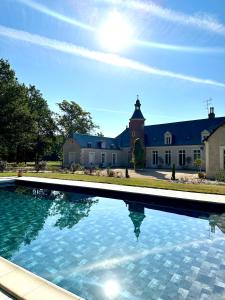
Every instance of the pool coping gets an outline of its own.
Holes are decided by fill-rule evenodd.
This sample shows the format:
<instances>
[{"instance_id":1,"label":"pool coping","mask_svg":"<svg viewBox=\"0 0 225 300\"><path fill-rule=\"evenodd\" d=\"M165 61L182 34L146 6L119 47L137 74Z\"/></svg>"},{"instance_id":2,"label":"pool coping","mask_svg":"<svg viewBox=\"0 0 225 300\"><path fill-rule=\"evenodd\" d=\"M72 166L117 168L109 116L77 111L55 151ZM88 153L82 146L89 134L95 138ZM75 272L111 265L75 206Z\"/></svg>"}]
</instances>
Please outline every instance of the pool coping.
<instances>
[{"instance_id":1,"label":"pool coping","mask_svg":"<svg viewBox=\"0 0 225 300\"><path fill-rule=\"evenodd\" d=\"M84 299L68 291L29 271L13 263L2 257L0 257L0 288L14 297L19 300L38 300L42 299L55 300L84 300Z\"/></svg>"},{"instance_id":2,"label":"pool coping","mask_svg":"<svg viewBox=\"0 0 225 300\"><path fill-rule=\"evenodd\" d=\"M179 205L183 203L193 209L197 205L200 207L207 205L208 208L214 208L216 205L220 210L222 205L225 205L225 195L208 194L159 189L119 185L113 184L78 181L58 179L54 179L35 177L8 177L6 178L0 178L0 183L15 183L19 185L30 185L32 186L61 189L67 188L69 191L87 193L95 193L100 196L105 194L115 196L128 198L137 202L145 199L155 204L171 203L175 206L177 204ZM83 300L83 299L24 269L0 257L0 287L7 292L18 299L34 300L45 299L51 300L66 299ZM31 285L29 291L23 292L21 281L27 286ZM7 266L8 270L4 274L4 266ZM172 202L168 202L168 198Z\"/></svg>"}]
</instances>

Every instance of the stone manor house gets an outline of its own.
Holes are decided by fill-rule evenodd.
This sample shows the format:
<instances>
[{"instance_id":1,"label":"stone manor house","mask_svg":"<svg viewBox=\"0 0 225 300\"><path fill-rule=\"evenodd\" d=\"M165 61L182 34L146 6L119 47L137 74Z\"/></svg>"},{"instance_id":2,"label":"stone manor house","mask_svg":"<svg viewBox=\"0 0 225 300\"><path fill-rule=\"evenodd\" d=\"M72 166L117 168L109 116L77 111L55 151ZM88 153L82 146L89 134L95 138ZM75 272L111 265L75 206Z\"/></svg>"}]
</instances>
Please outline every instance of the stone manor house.
<instances>
[{"instance_id":1,"label":"stone manor house","mask_svg":"<svg viewBox=\"0 0 225 300\"><path fill-rule=\"evenodd\" d=\"M132 149L135 139L139 138L145 150L145 154L146 168L161 168L170 169L174 163L177 169L196 169L194 162L198 159L202 159L202 169L206 171L207 177L213 178L219 170L225 170L225 117L215 117L214 108L210 106L210 111L207 118L195 120L153 125L145 125L145 119L141 111L141 104L138 96L135 105L135 109L129 121L129 126L115 138L104 137L74 133L72 138L68 139L63 146L64 166L68 167L73 163L78 163L87 167L93 166L108 167L129 167L132 156Z\"/></svg>"}]
</instances>

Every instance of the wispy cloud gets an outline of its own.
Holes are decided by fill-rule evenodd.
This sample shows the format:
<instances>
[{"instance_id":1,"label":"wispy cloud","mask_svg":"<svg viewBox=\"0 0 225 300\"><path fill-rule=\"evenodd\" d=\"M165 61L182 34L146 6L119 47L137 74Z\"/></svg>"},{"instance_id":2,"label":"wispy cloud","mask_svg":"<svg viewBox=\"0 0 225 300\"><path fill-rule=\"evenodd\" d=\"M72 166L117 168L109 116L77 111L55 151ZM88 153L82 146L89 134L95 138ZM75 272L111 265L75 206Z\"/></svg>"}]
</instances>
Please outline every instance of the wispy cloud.
<instances>
[{"instance_id":1,"label":"wispy cloud","mask_svg":"<svg viewBox=\"0 0 225 300\"><path fill-rule=\"evenodd\" d=\"M126 1L122 0L94 0L100 2L112 3L116 5L125 6L129 8L145 12L155 16L161 19L175 23L182 24L180 25L190 26L225 36L225 25L217 20L216 18L208 14L204 13L198 13L191 15L185 14L179 11L176 11L171 9L165 8L157 4L152 1L144 2L145 1L131 0Z\"/></svg>"},{"instance_id":2,"label":"wispy cloud","mask_svg":"<svg viewBox=\"0 0 225 300\"><path fill-rule=\"evenodd\" d=\"M64 22L89 31L94 31L97 30L93 27L87 24L74 19L66 16L50 9L48 7L36 2L32 0L15 0L35 10L52 17Z\"/></svg>"},{"instance_id":3,"label":"wispy cloud","mask_svg":"<svg viewBox=\"0 0 225 300\"><path fill-rule=\"evenodd\" d=\"M39 35L31 34L27 32L13 29L5 26L0 26L0 35L9 38L30 43L36 45L74 55L103 63L110 65L116 66L133 70L152 75L177 79L190 82L220 87L225 88L225 83L217 81L210 79L205 79L201 78L173 72L166 70L159 69L142 63L138 61L126 58L118 55L95 51L82 47L69 43L47 38Z\"/></svg>"},{"instance_id":4,"label":"wispy cloud","mask_svg":"<svg viewBox=\"0 0 225 300\"><path fill-rule=\"evenodd\" d=\"M216 54L216 53L220 54L224 54L225 52L225 48L221 47L200 47L186 46L170 44L159 43L151 41L139 40L134 40L133 42L135 45L142 46L164 50L182 52L194 53L205 54Z\"/></svg>"},{"instance_id":5,"label":"wispy cloud","mask_svg":"<svg viewBox=\"0 0 225 300\"><path fill-rule=\"evenodd\" d=\"M132 44L134 45L151 48L155 48L163 50L184 52L204 54L221 54L225 53L225 49L218 47L201 47L185 46L169 44L165 44L152 41L140 40L132 40ZM136 1L107 0L95 0L97 1L101 1L118 4L119 5L125 5L138 10L143 10L158 16L158 17L165 18L174 22L177 19L187 22L187 20L187 16L183 14L181 19L181 14L161 7L157 5L152 2L148 4ZM88 31L98 32L98 28L96 28L88 24L61 14L51 9L44 5L32 0L14 0L35 10L49 16L61 21ZM191 18L192 23L201 24L204 29L207 29L207 25L205 28L205 23L209 22L209 17L207 17L207 22L205 21L206 17L203 19L199 17L191 17L189 16L188 18ZM221 23L220 25L215 19L213 24L211 21L211 26L208 25L211 29L212 32L216 28L224 29L225 34L225 28ZM174 20L174 15L177 17ZM193 20L195 18L195 23Z\"/></svg>"}]
</instances>

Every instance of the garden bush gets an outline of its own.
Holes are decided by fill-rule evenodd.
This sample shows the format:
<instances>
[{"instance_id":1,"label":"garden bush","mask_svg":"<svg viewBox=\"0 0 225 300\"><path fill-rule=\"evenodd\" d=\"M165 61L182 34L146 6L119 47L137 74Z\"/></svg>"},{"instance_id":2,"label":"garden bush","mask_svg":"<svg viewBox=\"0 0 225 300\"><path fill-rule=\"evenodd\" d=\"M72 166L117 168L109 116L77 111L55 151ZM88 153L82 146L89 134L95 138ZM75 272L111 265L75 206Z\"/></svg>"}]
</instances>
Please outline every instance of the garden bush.
<instances>
[{"instance_id":1,"label":"garden bush","mask_svg":"<svg viewBox=\"0 0 225 300\"><path fill-rule=\"evenodd\" d=\"M42 161L38 162L35 166L35 168L36 172L43 171L45 170L47 165L46 161Z\"/></svg>"},{"instance_id":2,"label":"garden bush","mask_svg":"<svg viewBox=\"0 0 225 300\"><path fill-rule=\"evenodd\" d=\"M215 177L216 180L220 182L225 182L225 171L221 170L218 172L217 173Z\"/></svg>"},{"instance_id":3,"label":"garden bush","mask_svg":"<svg viewBox=\"0 0 225 300\"><path fill-rule=\"evenodd\" d=\"M7 166L7 162L6 161L0 160L0 172L4 172Z\"/></svg>"}]
</instances>

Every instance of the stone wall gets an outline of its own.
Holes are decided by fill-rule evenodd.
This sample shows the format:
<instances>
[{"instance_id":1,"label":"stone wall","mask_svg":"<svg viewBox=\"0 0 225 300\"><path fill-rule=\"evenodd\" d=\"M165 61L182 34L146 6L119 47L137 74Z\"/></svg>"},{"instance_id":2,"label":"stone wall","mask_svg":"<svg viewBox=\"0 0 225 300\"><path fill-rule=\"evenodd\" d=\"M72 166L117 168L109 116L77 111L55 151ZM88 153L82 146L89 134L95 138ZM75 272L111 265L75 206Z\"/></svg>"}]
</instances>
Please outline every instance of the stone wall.
<instances>
[{"instance_id":1,"label":"stone wall","mask_svg":"<svg viewBox=\"0 0 225 300\"><path fill-rule=\"evenodd\" d=\"M175 164L177 169L185 169L196 170L196 168L194 165L194 150L200 150L201 155L201 159L203 162L202 166L202 170L206 169L205 168L205 149L204 145L200 146L201 145L180 146L172 146L166 145L168 146L154 147L147 147L146 150L146 167L149 168L156 168L156 169L160 167L163 168L171 168L173 164ZM185 166L179 166L179 150L185 150L186 161L188 156L189 157L191 158L191 163L187 164L186 162ZM162 158L164 162L163 164L153 165L153 151L158 151L158 157ZM170 152L171 150L171 164L172 165L168 166L165 164L165 152L169 150Z\"/></svg>"},{"instance_id":2,"label":"stone wall","mask_svg":"<svg viewBox=\"0 0 225 300\"><path fill-rule=\"evenodd\" d=\"M63 166L66 167L70 167L70 166L72 162L76 163L80 163L80 159L81 149L78 143L73 139L69 139L64 143L63 148Z\"/></svg>"},{"instance_id":3,"label":"stone wall","mask_svg":"<svg viewBox=\"0 0 225 300\"><path fill-rule=\"evenodd\" d=\"M206 145L206 176L209 178L215 178L216 174L221 170L224 170L224 161L225 141L225 123L224 125L218 128L208 139L205 143Z\"/></svg>"},{"instance_id":4,"label":"stone wall","mask_svg":"<svg viewBox=\"0 0 225 300\"><path fill-rule=\"evenodd\" d=\"M102 164L101 157L101 153L105 153L105 162L103 166L104 167L111 166L116 167L123 166L124 164L124 157L123 152L122 150L106 149L85 148L84 148L82 149L81 150L81 160L80 158L81 165L85 166L87 167L92 165L95 166L99 166ZM94 153L94 163L91 164L89 161L89 153ZM112 154L115 153L116 155L116 161L115 165L112 165Z\"/></svg>"}]
</instances>

